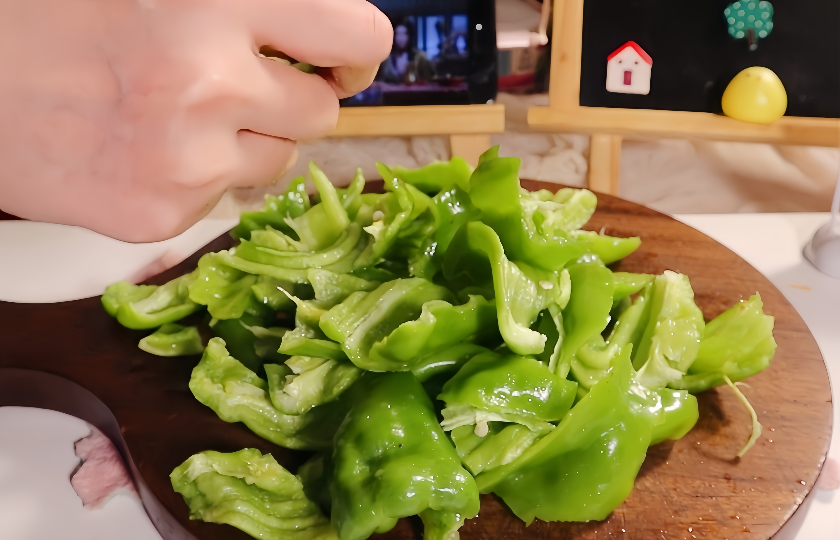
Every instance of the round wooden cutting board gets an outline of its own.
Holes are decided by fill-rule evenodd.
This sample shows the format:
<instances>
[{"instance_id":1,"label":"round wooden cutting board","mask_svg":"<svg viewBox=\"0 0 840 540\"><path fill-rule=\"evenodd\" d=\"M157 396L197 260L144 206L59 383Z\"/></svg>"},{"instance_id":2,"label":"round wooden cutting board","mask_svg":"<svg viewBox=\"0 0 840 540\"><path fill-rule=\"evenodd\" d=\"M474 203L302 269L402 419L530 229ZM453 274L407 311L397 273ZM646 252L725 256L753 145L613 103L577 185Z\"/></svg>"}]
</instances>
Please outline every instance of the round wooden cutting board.
<instances>
[{"instance_id":1,"label":"round wooden cutting board","mask_svg":"<svg viewBox=\"0 0 840 540\"><path fill-rule=\"evenodd\" d=\"M481 514L461 528L461 539L589 539L619 537L626 540L677 539L769 539L789 519L816 482L829 446L832 420L831 397L827 371L815 341L797 312L769 281L738 256L701 233L669 217L636 204L599 193L599 208L586 228L619 237L641 236L641 248L615 266L615 270L658 274L671 269L688 275L706 320L759 291L767 313L775 317L776 356L769 368L751 379L742 390L754 406L764 429L759 441L741 460L735 457L752 430L749 414L726 386L699 395L700 421L684 439L651 447L630 497L603 522L577 523L534 523L527 528L493 495L482 496ZM252 446L271 453L293 472L309 454L286 450L261 439L240 424L226 424L193 397L188 388L189 376L199 357L159 358L140 351L136 345L143 334L120 327L102 308L98 298L56 304L0 304L0 368L22 368L51 373L73 381L97 397L102 404L78 387L18 370L0 370L0 405L42 406L75 414L98 425L117 442L131 465L149 513L165 540L185 539L216 540L249 538L229 526L190 521L185 503L170 487L169 473L193 453L209 449L226 452ZM178 266L149 281L159 284L193 269L200 254L229 247L233 242L224 235ZM404 519L384 538L421 538L419 520ZM522 181L526 189L556 189L558 185Z\"/></svg>"}]
</instances>

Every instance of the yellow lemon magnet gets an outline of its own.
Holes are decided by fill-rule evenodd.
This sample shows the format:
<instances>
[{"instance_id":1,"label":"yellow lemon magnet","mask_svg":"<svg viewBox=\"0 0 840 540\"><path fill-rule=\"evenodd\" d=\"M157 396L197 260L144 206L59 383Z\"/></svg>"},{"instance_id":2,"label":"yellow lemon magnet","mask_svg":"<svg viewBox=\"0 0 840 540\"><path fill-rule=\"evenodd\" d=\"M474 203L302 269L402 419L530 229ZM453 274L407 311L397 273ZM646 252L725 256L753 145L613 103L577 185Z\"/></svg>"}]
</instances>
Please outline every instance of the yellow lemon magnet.
<instances>
[{"instance_id":1,"label":"yellow lemon magnet","mask_svg":"<svg viewBox=\"0 0 840 540\"><path fill-rule=\"evenodd\" d=\"M781 81L775 73L769 69L757 66L745 69L735 76L725 90L722 99L722 107L725 115L741 121L764 124L770 124L783 116L787 106L787 97L785 89Z\"/></svg>"}]
</instances>

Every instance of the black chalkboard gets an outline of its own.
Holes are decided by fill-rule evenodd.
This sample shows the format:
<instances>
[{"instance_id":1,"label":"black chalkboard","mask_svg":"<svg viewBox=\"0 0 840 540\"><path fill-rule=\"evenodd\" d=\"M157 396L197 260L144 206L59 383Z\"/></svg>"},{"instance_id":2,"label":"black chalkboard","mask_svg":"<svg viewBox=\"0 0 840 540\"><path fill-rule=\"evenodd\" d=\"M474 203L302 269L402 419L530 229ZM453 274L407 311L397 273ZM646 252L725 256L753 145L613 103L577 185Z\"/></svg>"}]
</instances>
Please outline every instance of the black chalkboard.
<instances>
[{"instance_id":1,"label":"black chalkboard","mask_svg":"<svg viewBox=\"0 0 840 540\"><path fill-rule=\"evenodd\" d=\"M685 111L721 113L721 97L728 83L739 71L752 66L762 66L773 70L784 84L788 98L787 116L840 118L840 0L772 0L774 28L768 37L759 41L757 50L751 52L746 40L735 40L728 33L723 11L733 0L584 0L580 102L582 106ZM610 93L605 89L607 57L620 46L631 40L637 42L653 59L650 94L646 95Z\"/></svg>"}]
</instances>

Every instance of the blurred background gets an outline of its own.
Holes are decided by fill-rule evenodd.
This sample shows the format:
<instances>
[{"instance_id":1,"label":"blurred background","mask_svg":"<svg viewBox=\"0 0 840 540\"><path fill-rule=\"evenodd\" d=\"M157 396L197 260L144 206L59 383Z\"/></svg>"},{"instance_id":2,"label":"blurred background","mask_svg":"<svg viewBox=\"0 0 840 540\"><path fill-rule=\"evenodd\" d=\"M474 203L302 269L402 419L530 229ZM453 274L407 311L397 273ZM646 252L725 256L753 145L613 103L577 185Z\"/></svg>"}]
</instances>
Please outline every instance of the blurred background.
<instances>
[{"instance_id":1,"label":"blurred background","mask_svg":"<svg viewBox=\"0 0 840 540\"><path fill-rule=\"evenodd\" d=\"M807 212L828 210L840 167L840 149L694 140L624 140L621 151L619 196L670 213ZM548 105L548 71L550 43L541 44L540 35L552 34L547 16L541 18L542 2L535 0L495 0L496 12L498 91L496 102L505 105L506 132L490 136L493 144L500 144L500 154L522 159L521 177L575 186L586 186L590 136L571 133L530 132L526 119L529 106ZM374 166L375 160L412 167L450 158L449 138L445 136L373 137L333 138L301 143L299 160L280 182L270 188L238 190L232 195L238 206L260 205L266 192L279 192L290 178L306 173L307 162L314 160L337 185L347 184L356 168L361 165L368 179L379 178ZM407 38L422 48L423 59L414 58L404 69L420 79L446 56L446 69L457 75L465 45L459 40L467 21L454 17L416 17L395 23L398 33L410 28L413 35ZM386 68L381 70L371 90L346 101L342 105L399 105L402 93L387 92L397 82ZM452 92L464 91L455 81L446 90ZM428 85L413 85L414 92L428 90Z\"/></svg>"}]
</instances>

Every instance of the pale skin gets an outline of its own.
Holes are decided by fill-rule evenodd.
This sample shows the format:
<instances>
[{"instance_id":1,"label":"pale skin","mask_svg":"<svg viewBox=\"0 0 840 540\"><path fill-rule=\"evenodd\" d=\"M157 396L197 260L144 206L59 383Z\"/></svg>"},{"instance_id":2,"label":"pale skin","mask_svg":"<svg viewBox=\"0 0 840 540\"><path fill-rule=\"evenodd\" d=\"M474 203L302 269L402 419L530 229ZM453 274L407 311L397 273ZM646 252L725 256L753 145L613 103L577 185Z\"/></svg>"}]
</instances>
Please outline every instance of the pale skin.
<instances>
[{"instance_id":1,"label":"pale skin","mask_svg":"<svg viewBox=\"0 0 840 540\"><path fill-rule=\"evenodd\" d=\"M324 136L336 125L339 98L352 95L370 85L379 64L388 56L394 36L389 20L365 0L0 0L0 210L28 219L81 226L132 243L166 239L183 232L208 212L229 187L260 185L274 181L294 162L296 141ZM259 56L260 47L269 47L303 62L323 67L314 75Z\"/></svg>"}]
</instances>

